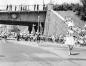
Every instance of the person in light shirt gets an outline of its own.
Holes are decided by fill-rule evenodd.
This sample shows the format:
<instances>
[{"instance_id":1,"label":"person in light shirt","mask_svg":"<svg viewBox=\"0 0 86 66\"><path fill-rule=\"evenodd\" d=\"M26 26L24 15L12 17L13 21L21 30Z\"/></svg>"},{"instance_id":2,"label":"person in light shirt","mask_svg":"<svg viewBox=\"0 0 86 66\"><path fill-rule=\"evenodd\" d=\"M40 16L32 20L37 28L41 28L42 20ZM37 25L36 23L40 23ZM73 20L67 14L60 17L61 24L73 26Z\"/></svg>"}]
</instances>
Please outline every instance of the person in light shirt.
<instances>
[{"instance_id":1,"label":"person in light shirt","mask_svg":"<svg viewBox=\"0 0 86 66\"><path fill-rule=\"evenodd\" d=\"M65 39L64 37L65 43L66 46L67 44L69 51L69 55L73 54L71 52L74 46L76 41L75 42L75 37L73 36L69 33L70 34L66 35Z\"/></svg>"},{"instance_id":2,"label":"person in light shirt","mask_svg":"<svg viewBox=\"0 0 86 66\"><path fill-rule=\"evenodd\" d=\"M72 27L75 26L73 22L72 18L66 18L66 21L65 22L68 27Z\"/></svg>"},{"instance_id":3,"label":"person in light shirt","mask_svg":"<svg viewBox=\"0 0 86 66\"><path fill-rule=\"evenodd\" d=\"M71 26L73 27L74 25L73 21L68 21L67 23L68 27L72 27Z\"/></svg>"}]
</instances>

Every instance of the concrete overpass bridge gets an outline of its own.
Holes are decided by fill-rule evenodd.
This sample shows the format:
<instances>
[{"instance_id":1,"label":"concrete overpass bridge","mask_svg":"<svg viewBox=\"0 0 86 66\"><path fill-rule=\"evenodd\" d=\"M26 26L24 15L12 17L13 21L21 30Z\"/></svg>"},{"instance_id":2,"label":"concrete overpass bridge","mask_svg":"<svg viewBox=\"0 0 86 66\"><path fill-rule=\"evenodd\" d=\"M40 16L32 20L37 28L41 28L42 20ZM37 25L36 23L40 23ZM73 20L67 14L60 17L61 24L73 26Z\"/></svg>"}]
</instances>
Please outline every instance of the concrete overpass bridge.
<instances>
[{"instance_id":1,"label":"concrete overpass bridge","mask_svg":"<svg viewBox=\"0 0 86 66\"><path fill-rule=\"evenodd\" d=\"M8 6L4 9L6 10L1 10L0 13L0 24L8 24L17 25L15 24L22 25L28 25L30 23L37 23L39 21L43 23L44 22L45 22L46 17L47 7L44 5L6 5ZM22 23L19 23L20 22Z\"/></svg>"},{"instance_id":2,"label":"concrete overpass bridge","mask_svg":"<svg viewBox=\"0 0 86 66\"><path fill-rule=\"evenodd\" d=\"M47 5L23 5L25 6L21 5L14 6L10 5L7 5L6 9L5 10L1 10L0 13L0 24L13 25L18 25L29 26L30 32L32 29L33 25L35 25L35 30L37 31L39 25L40 23L44 30L46 18L47 12L53 8L52 4L48 4L50 5L45 6ZM31 8L32 6L32 10Z\"/></svg>"},{"instance_id":3,"label":"concrete overpass bridge","mask_svg":"<svg viewBox=\"0 0 86 66\"><path fill-rule=\"evenodd\" d=\"M47 7L44 5L23 5L25 6L21 5L14 5L16 6L12 5L6 5L8 6L4 9L6 10L1 10L0 13L0 24L13 25L18 25L29 26L29 27L31 30L34 23L35 25L35 26L36 32L39 24L40 23L44 29L45 18L46 20Z\"/></svg>"},{"instance_id":4,"label":"concrete overpass bridge","mask_svg":"<svg viewBox=\"0 0 86 66\"><path fill-rule=\"evenodd\" d=\"M38 23L38 21L42 23L44 23L46 18L46 12L48 11L1 11L0 14L0 24L4 24L13 25L23 25L27 26L32 23Z\"/></svg>"}]
</instances>

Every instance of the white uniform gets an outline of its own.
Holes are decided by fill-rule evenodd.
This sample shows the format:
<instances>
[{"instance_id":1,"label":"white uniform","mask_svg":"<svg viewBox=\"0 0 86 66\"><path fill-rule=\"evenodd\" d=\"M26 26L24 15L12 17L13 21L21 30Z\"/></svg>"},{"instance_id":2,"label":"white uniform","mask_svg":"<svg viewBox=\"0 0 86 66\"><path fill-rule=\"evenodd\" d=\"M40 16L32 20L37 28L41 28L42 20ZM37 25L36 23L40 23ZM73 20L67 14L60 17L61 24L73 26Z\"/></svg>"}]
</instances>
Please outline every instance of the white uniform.
<instances>
[{"instance_id":1,"label":"white uniform","mask_svg":"<svg viewBox=\"0 0 86 66\"><path fill-rule=\"evenodd\" d=\"M68 45L75 45L75 41L73 36L66 36L65 39L65 44Z\"/></svg>"}]
</instances>

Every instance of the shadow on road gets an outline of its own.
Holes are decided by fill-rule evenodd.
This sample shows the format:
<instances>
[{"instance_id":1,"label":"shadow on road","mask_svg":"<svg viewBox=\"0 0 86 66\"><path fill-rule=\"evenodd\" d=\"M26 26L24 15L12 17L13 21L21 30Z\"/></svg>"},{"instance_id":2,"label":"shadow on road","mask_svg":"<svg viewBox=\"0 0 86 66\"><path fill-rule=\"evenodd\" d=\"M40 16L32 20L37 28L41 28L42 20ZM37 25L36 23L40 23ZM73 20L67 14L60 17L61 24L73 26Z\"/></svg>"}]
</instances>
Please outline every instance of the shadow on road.
<instances>
[{"instance_id":1,"label":"shadow on road","mask_svg":"<svg viewBox=\"0 0 86 66\"><path fill-rule=\"evenodd\" d=\"M82 61L86 61L86 58L69 58L66 60L75 60Z\"/></svg>"},{"instance_id":2,"label":"shadow on road","mask_svg":"<svg viewBox=\"0 0 86 66\"><path fill-rule=\"evenodd\" d=\"M81 53L73 53L70 55L79 55Z\"/></svg>"}]
</instances>

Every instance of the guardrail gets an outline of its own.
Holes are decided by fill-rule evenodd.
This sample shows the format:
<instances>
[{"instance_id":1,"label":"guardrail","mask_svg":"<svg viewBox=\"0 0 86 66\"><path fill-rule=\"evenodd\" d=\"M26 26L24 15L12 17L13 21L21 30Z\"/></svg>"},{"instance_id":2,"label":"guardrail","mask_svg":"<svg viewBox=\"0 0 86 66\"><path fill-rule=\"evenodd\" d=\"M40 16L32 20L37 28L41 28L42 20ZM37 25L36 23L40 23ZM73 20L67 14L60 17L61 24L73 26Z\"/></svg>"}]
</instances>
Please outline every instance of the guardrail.
<instances>
[{"instance_id":1,"label":"guardrail","mask_svg":"<svg viewBox=\"0 0 86 66\"><path fill-rule=\"evenodd\" d=\"M43 5L38 4L36 5L0 5L1 10L0 8L1 11L46 11L47 10L47 6L45 4ZM4 10L2 10L2 9L3 9Z\"/></svg>"}]
</instances>

